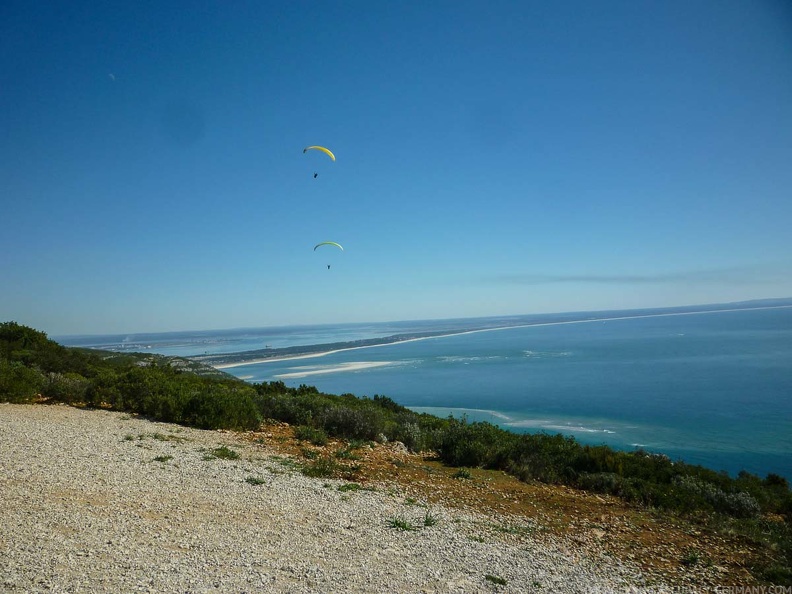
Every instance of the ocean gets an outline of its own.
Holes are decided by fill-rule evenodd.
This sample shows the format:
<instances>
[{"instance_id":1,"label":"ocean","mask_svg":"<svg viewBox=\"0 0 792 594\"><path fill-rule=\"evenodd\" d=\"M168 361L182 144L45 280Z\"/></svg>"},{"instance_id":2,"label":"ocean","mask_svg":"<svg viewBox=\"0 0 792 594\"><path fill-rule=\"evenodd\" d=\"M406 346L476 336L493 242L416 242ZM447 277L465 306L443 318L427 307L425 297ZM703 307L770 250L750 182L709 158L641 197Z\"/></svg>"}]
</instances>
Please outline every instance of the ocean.
<instances>
[{"instance_id":1,"label":"ocean","mask_svg":"<svg viewBox=\"0 0 792 594\"><path fill-rule=\"evenodd\" d=\"M288 386L312 385L324 392L362 396L385 395L413 410L443 416L465 416L472 421L489 421L512 431L562 433L588 444L603 444L626 450L640 448L736 475L741 469L763 476L771 472L792 478L792 307L661 314L633 318L628 311L606 320L580 314L501 319L437 321L295 327L100 337L63 337L60 343L118 350L131 349L186 356L368 339L440 329L453 334L369 347L341 350L318 356L267 361L225 368L227 372L251 382L282 381Z\"/></svg>"}]
</instances>

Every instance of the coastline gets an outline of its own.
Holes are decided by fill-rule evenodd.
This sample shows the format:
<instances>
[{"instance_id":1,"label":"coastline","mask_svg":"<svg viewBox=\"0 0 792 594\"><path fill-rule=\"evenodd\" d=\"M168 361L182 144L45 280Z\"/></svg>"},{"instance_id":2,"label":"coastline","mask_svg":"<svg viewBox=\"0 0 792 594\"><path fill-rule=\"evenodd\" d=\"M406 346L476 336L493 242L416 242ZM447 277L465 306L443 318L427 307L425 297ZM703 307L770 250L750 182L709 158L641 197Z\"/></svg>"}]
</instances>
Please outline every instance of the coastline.
<instances>
[{"instance_id":1,"label":"coastline","mask_svg":"<svg viewBox=\"0 0 792 594\"><path fill-rule=\"evenodd\" d=\"M654 313L626 316L602 316L579 319L517 324L512 325L471 329L458 331L438 332L423 336L393 335L379 339L369 339L365 341L353 341L346 343L334 343L325 350L321 350L322 345L306 345L302 347L289 347L285 350L293 351L293 354L278 355L276 348L271 356L235 361L213 363L212 360L225 358L229 355L189 357L186 358L203 362L219 370L228 369L252 365L322 357L341 352L382 347L411 342L487 332L526 328L588 323L690 315L724 313L778 309L791 309L792 305L774 305L772 306L746 307ZM245 351L233 354L234 357L244 357L246 353L257 354L262 351ZM318 350L314 351L307 350L300 353L299 348ZM359 342L370 342L370 344L355 345Z\"/></svg>"}]
</instances>

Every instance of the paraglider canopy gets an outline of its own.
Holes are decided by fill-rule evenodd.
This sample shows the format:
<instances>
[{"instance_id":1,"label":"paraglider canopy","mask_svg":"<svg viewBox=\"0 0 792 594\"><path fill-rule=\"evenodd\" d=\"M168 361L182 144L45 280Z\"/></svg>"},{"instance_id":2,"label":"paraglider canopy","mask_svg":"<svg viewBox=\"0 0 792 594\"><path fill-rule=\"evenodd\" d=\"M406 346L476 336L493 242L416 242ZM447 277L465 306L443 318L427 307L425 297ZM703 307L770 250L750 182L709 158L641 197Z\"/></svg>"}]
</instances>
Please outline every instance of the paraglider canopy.
<instances>
[{"instance_id":1,"label":"paraglider canopy","mask_svg":"<svg viewBox=\"0 0 792 594\"><path fill-rule=\"evenodd\" d=\"M330 241L324 241L326 242L321 242L317 244L314 248L314 252L315 251L320 247L325 246L331 246L339 248L342 252L345 249L339 243ZM332 265L328 264L327 265L328 271Z\"/></svg>"},{"instance_id":2,"label":"paraglider canopy","mask_svg":"<svg viewBox=\"0 0 792 594\"><path fill-rule=\"evenodd\" d=\"M324 241L326 242L321 242L317 244L314 248L314 251L321 246L328 245L334 246L340 248L343 252L344 248L341 245L335 242L329 241Z\"/></svg>"},{"instance_id":3,"label":"paraglider canopy","mask_svg":"<svg viewBox=\"0 0 792 594\"><path fill-rule=\"evenodd\" d=\"M324 147L320 146L317 146L313 145L315 146L310 146L306 147L303 151L303 153L305 153L309 150L318 150L325 153L326 154L334 161L336 160L334 154L328 149Z\"/></svg>"}]
</instances>

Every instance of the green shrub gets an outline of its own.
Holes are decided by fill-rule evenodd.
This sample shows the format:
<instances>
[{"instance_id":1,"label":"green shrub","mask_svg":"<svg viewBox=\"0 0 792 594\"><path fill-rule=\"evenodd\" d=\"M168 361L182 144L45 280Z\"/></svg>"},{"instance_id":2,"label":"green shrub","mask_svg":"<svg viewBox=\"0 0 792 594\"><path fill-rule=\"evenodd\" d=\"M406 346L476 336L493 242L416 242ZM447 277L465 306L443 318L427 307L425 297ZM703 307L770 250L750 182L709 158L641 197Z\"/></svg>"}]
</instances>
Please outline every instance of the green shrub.
<instances>
[{"instance_id":1,"label":"green shrub","mask_svg":"<svg viewBox=\"0 0 792 594\"><path fill-rule=\"evenodd\" d=\"M602 472L598 473L585 473L579 476L578 481L578 487L585 490L614 495L618 495L622 492L623 478L614 473L610 472Z\"/></svg>"},{"instance_id":2,"label":"green shrub","mask_svg":"<svg viewBox=\"0 0 792 594\"><path fill-rule=\"evenodd\" d=\"M322 457L301 466L300 471L306 476L316 478L330 478L339 475L345 469L332 459L326 457Z\"/></svg>"},{"instance_id":3,"label":"green shrub","mask_svg":"<svg viewBox=\"0 0 792 594\"><path fill-rule=\"evenodd\" d=\"M61 373L49 372L46 377L46 381L42 389L42 395L66 403L79 403L85 401L86 392L90 384L88 380L79 374L71 372Z\"/></svg>"},{"instance_id":4,"label":"green shrub","mask_svg":"<svg viewBox=\"0 0 792 594\"><path fill-rule=\"evenodd\" d=\"M761 510L755 498L745 492L735 492L727 493L715 485L692 476L680 476L674 478L673 485L689 497L693 497L716 511L737 517L747 518L757 516Z\"/></svg>"},{"instance_id":5,"label":"green shrub","mask_svg":"<svg viewBox=\"0 0 792 594\"><path fill-rule=\"evenodd\" d=\"M45 382L44 378L41 373L17 361L8 362L0 358L0 402L23 403L31 402L40 392Z\"/></svg>"},{"instance_id":6,"label":"green shrub","mask_svg":"<svg viewBox=\"0 0 792 594\"><path fill-rule=\"evenodd\" d=\"M214 458L230 460L235 460L240 458L239 454L235 451L231 449L226 446L221 446L210 451L207 458Z\"/></svg>"},{"instance_id":7,"label":"green shrub","mask_svg":"<svg viewBox=\"0 0 792 594\"><path fill-rule=\"evenodd\" d=\"M327 434L324 430L306 426L300 426L295 431L295 438L301 441L308 441L314 445L323 446L328 443L328 438Z\"/></svg>"},{"instance_id":8,"label":"green shrub","mask_svg":"<svg viewBox=\"0 0 792 594\"><path fill-rule=\"evenodd\" d=\"M374 440L381 433L385 431L385 413L374 406L366 406L364 400L362 404L355 403L351 406L330 406L317 416L317 422L330 434L344 438Z\"/></svg>"}]
</instances>

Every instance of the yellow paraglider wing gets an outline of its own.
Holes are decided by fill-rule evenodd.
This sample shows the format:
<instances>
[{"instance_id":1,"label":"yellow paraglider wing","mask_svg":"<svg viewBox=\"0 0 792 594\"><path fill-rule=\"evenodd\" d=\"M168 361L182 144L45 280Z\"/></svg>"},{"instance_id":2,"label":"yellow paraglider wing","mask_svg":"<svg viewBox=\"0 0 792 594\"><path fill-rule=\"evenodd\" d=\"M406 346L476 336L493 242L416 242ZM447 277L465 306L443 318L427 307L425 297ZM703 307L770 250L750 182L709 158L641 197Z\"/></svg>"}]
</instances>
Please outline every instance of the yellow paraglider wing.
<instances>
[{"instance_id":1,"label":"yellow paraglider wing","mask_svg":"<svg viewBox=\"0 0 792 594\"><path fill-rule=\"evenodd\" d=\"M330 245L335 246L339 248L343 251L344 249L341 245L335 242L329 241L325 241L327 242L321 242L314 247L314 251L319 247L325 245Z\"/></svg>"},{"instance_id":2,"label":"yellow paraglider wing","mask_svg":"<svg viewBox=\"0 0 792 594\"><path fill-rule=\"evenodd\" d=\"M304 153L309 150L318 150L323 152L326 154L334 161L336 160L334 154L328 149L324 147L320 146L307 146L303 151Z\"/></svg>"}]
</instances>

